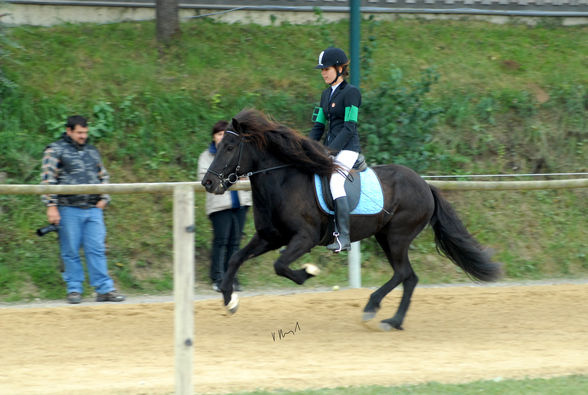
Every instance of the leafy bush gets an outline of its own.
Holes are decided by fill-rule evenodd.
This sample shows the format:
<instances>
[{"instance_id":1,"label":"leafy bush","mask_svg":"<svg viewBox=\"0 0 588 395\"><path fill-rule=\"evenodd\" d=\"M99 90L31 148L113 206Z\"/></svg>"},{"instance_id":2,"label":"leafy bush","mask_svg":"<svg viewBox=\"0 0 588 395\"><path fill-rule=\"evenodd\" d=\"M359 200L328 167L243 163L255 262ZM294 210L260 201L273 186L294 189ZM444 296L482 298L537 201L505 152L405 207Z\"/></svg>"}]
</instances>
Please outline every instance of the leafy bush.
<instances>
[{"instance_id":1,"label":"leafy bush","mask_svg":"<svg viewBox=\"0 0 588 395\"><path fill-rule=\"evenodd\" d=\"M437 122L437 116L444 111L439 107L432 105L426 101L425 97L431 90L432 85L438 81L439 75L434 69L428 68L422 74L420 79L416 81L409 81L407 85L402 85L403 75L399 68L392 67L388 76L388 80L384 81L375 88L365 93L363 99L361 125L363 144L368 162L377 164L394 163L405 165L417 171L425 171L431 162L437 160L440 154L433 141L433 132Z\"/></svg>"},{"instance_id":2,"label":"leafy bush","mask_svg":"<svg viewBox=\"0 0 588 395\"><path fill-rule=\"evenodd\" d=\"M95 105L93 107L93 122L90 129L90 136L95 138L99 138L111 134L114 130L114 110L109 102L100 101Z\"/></svg>"}]
</instances>

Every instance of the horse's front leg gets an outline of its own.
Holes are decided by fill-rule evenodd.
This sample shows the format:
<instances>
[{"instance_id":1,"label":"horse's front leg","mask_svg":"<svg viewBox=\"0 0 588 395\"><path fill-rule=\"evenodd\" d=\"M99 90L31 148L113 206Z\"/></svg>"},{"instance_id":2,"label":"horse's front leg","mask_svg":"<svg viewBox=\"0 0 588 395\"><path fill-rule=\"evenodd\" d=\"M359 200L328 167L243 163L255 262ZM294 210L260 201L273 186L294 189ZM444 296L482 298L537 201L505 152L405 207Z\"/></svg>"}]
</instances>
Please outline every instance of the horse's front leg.
<instances>
[{"instance_id":1,"label":"horse's front leg","mask_svg":"<svg viewBox=\"0 0 588 395\"><path fill-rule=\"evenodd\" d=\"M319 273L319 269L315 265L309 264L305 264L303 269L293 270L289 268L290 264L303 255L309 252L316 244L308 235L297 234L291 239L286 248L282 251L280 256L274 264L274 267L276 274L287 278L298 284L303 284L308 279L315 276Z\"/></svg>"},{"instance_id":2,"label":"horse's front leg","mask_svg":"<svg viewBox=\"0 0 588 395\"><path fill-rule=\"evenodd\" d=\"M223 295L224 304L231 314L237 311L238 305L238 297L233 291L233 285L235 277L239 268L246 260L260 255L268 251L278 248L278 246L273 245L268 242L255 233L254 235L247 245L235 253L230 259L228 263L228 267L220 286L221 291Z\"/></svg>"}]
</instances>

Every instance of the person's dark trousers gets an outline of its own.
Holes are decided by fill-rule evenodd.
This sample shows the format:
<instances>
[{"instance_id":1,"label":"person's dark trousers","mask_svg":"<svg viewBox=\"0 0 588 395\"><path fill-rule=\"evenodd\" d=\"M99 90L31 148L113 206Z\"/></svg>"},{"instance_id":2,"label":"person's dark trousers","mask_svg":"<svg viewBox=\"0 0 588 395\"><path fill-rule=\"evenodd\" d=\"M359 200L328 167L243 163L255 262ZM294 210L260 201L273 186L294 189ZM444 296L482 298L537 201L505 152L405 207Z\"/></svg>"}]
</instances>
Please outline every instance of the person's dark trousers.
<instances>
[{"instance_id":1,"label":"person's dark trousers","mask_svg":"<svg viewBox=\"0 0 588 395\"><path fill-rule=\"evenodd\" d=\"M228 268L228 263L231 256L239 250L241 239L246 217L248 206L242 207L235 209L228 209L213 213L208 217L212 220L214 235L211 260L210 277L213 282L219 284L222 280L224 274Z\"/></svg>"},{"instance_id":2,"label":"person's dark trousers","mask_svg":"<svg viewBox=\"0 0 588 395\"><path fill-rule=\"evenodd\" d=\"M211 255L210 276L212 282L220 285L222 281L225 270L225 265L228 260L229 248L229 241L231 237L231 231L233 227L233 213L231 209L228 209L212 213L209 217L213 226L213 239Z\"/></svg>"},{"instance_id":3,"label":"person's dark trousers","mask_svg":"<svg viewBox=\"0 0 588 395\"><path fill-rule=\"evenodd\" d=\"M249 206L242 206L237 209L232 209L233 215L233 225L231 229L229 244L229 248L227 256L225 263L225 273L227 270L229 261L232 255L237 252L240 248L240 244L243 234L244 225L245 225L246 216ZM240 285L237 277L235 277L234 282L235 290L240 290Z\"/></svg>"},{"instance_id":4,"label":"person's dark trousers","mask_svg":"<svg viewBox=\"0 0 588 395\"><path fill-rule=\"evenodd\" d=\"M232 219L232 225L230 234L228 255L224 266L225 272L228 268L228 264L230 257L240 249L240 245L241 239L243 235L243 231L245 223L248 206L241 206L240 208L231 210L233 214Z\"/></svg>"}]
</instances>

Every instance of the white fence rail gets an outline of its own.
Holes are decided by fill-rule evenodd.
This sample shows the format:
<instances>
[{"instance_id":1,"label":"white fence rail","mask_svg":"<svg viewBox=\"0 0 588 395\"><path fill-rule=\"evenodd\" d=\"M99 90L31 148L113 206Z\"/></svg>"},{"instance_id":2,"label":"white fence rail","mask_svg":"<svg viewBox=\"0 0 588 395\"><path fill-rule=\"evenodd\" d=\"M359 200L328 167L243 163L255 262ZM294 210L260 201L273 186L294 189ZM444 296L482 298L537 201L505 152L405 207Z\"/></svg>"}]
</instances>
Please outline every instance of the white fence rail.
<instances>
[{"instance_id":1,"label":"white fence rail","mask_svg":"<svg viewBox=\"0 0 588 395\"><path fill-rule=\"evenodd\" d=\"M202 185L197 182L179 182L175 183L94 184L72 185L24 185L0 184L0 194L97 194L101 193L118 194L159 193L173 193L174 199L173 214L174 282L174 302L175 388L177 394L193 394L192 378L193 374L194 314L193 306L194 294L194 238L192 234L195 228L194 219L194 191L204 192ZM439 181L431 180L426 182L443 190L528 190L588 188L588 178L579 179L536 181ZM349 255L350 286L360 288L360 266L359 243L353 243L352 251ZM233 187L239 190L250 190L250 182L240 182Z\"/></svg>"},{"instance_id":2,"label":"white fence rail","mask_svg":"<svg viewBox=\"0 0 588 395\"><path fill-rule=\"evenodd\" d=\"M101 184L57 185L2 184L0 184L0 194L11 194L15 195L26 194L97 194L101 193L116 194L163 193L172 193L176 187L189 187L198 192L205 192L203 186L198 182L169 182L167 183L135 183ZM427 180L428 183L443 190L458 190L462 191L473 190L530 190L553 189L571 189L588 187L588 177L579 179L524 181L453 181ZM250 190L250 185L248 181L241 181L232 187L236 190Z\"/></svg>"}]
</instances>

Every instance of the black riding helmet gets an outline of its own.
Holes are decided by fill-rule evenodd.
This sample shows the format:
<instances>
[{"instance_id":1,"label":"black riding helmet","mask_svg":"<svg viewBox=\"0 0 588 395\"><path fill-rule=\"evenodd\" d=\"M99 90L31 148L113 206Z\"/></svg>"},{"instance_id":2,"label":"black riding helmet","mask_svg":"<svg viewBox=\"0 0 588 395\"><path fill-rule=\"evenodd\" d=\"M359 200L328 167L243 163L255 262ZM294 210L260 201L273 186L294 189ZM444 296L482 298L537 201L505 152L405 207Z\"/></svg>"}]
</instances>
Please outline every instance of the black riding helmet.
<instances>
[{"instance_id":1,"label":"black riding helmet","mask_svg":"<svg viewBox=\"0 0 588 395\"><path fill-rule=\"evenodd\" d=\"M348 63L348 59L345 53L342 49L334 47L329 47L320 53L318 59L318 64L314 69L323 69L332 66L344 65Z\"/></svg>"},{"instance_id":2,"label":"black riding helmet","mask_svg":"<svg viewBox=\"0 0 588 395\"><path fill-rule=\"evenodd\" d=\"M336 67L337 75L334 81L329 84L331 85L344 73L346 68L349 61L345 53L342 49L334 47L329 47L320 53L318 59L318 63L315 69L324 69L333 66L344 66L341 73Z\"/></svg>"}]
</instances>

